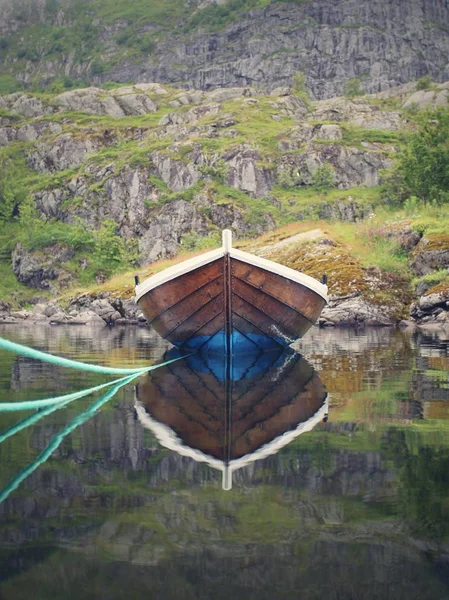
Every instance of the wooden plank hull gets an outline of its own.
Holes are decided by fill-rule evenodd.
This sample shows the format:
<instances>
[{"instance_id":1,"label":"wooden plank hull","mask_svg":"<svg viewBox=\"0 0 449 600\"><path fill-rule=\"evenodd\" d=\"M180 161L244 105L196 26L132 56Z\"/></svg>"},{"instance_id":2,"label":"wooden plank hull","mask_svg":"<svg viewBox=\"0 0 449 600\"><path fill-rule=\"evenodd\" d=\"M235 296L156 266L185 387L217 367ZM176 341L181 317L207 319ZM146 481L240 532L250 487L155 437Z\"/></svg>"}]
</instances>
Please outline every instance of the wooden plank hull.
<instances>
[{"instance_id":1,"label":"wooden plank hull","mask_svg":"<svg viewBox=\"0 0 449 600\"><path fill-rule=\"evenodd\" d=\"M188 350L201 350L213 353L254 351L285 347L301 337L314 325L327 301L327 297L320 288L324 286L308 277L281 266L239 251L233 251L220 255L212 254L212 260L177 276L167 278L138 297L139 306L150 323L159 334L177 347Z\"/></svg>"}]
</instances>

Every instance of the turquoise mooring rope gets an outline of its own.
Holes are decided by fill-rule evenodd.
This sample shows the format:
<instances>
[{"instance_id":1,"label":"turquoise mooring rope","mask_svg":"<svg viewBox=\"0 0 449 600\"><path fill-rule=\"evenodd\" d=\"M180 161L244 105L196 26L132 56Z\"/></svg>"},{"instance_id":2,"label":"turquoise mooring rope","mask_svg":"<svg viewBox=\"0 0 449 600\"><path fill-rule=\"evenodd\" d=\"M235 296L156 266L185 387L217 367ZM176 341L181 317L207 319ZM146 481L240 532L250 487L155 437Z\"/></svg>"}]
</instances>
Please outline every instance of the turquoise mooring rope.
<instances>
[{"instance_id":1,"label":"turquoise mooring rope","mask_svg":"<svg viewBox=\"0 0 449 600\"><path fill-rule=\"evenodd\" d=\"M128 368L115 368L85 363L61 357L40 351L30 347L10 341L0 337L0 348L9 351L25 356L60 366L76 369L88 372L92 372L104 374L129 375L135 373L139 373L156 368L163 365L156 365L151 367L130 369Z\"/></svg>"},{"instance_id":2,"label":"turquoise mooring rope","mask_svg":"<svg viewBox=\"0 0 449 600\"><path fill-rule=\"evenodd\" d=\"M184 358L189 355L182 356L154 365L131 369L114 368L80 362L43 352L24 345L13 342L0 337L0 348L38 360L57 365L89 372L93 372L106 374L139 375L164 366ZM122 381L122 379L119 379L84 390L60 396L44 399L30 401L16 402L0 402L0 412L8 412L26 410L31 410L43 408L57 404L64 404L68 402L85 396Z\"/></svg>"},{"instance_id":3,"label":"turquoise mooring rope","mask_svg":"<svg viewBox=\"0 0 449 600\"><path fill-rule=\"evenodd\" d=\"M119 389L137 377L140 373L137 373L117 381L115 386L105 394L85 411L78 415L61 431L53 437L49 444L41 453L34 462L26 467L15 477L14 477L0 493L0 504L19 486L21 482L34 472L40 465L44 463L61 444L64 438L80 425L87 421L99 408L114 396Z\"/></svg>"},{"instance_id":4,"label":"turquoise mooring rope","mask_svg":"<svg viewBox=\"0 0 449 600\"><path fill-rule=\"evenodd\" d=\"M0 412L13 412L27 410L39 409L56 405L60 406L64 405L68 402L81 398L123 381L128 377L118 379L86 389L59 396L42 399L28 401L8 402L0 402ZM136 376L144 372L140 372L135 374Z\"/></svg>"}]
</instances>

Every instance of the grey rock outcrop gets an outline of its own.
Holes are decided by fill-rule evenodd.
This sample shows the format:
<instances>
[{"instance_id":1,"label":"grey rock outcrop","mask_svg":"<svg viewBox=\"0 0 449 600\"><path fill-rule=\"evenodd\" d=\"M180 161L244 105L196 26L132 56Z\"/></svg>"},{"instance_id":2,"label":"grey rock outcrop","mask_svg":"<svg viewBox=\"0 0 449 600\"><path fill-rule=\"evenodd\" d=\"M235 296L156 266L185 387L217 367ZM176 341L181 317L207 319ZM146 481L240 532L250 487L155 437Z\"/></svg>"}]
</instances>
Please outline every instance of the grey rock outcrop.
<instances>
[{"instance_id":1,"label":"grey rock outcrop","mask_svg":"<svg viewBox=\"0 0 449 600\"><path fill-rule=\"evenodd\" d=\"M231 186L245 192L253 197L263 197L267 195L274 183L274 173L272 169L260 165L262 157L257 151L248 146L243 146L226 153L223 157L228 167L227 178L227 183Z\"/></svg>"},{"instance_id":2,"label":"grey rock outcrop","mask_svg":"<svg viewBox=\"0 0 449 600\"><path fill-rule=\"evenodd\" d=\"M29 166L40 172L53 172L72 168L80 166L88 156L98 149L100 144L96 141L87 138L79 139L70 134L62 134L53 143L43 142L37 144L36 149L30 152L28 156L28 162Z\"/></svg>"},{"instance_id":3,"label":"grey rock outcrop","mask_svg":"<svg viewBox=\"0 0 449 600\"><path fill-rule=\"evenodd\" d=\"M440 240L435 241L430 237L425 236L420 242L411 256L410 264L416 275L421 276L425 275L437 270L449 268L449 237L444 237Z\"/></svg>"},{"instance_id":4,"label":"grey rock outcrop","mask_svg":"<svg viewBox=\"0 0 449 600\"><path fill-rule=\"evenodd\" d=\"M46 114L51 114L54 110L50 107L46 107L42 101L34 96L30 96L19 93L16 93L4 96L0 96L0 108L6 109L11 113L20 115L24 117L31 118L40 117Z\"/></svg>"},{"instance_id":5,"label":"grey rock outcrop","mask_svg":"<svg viewBox=\"0 0 449 600\"><path fill-rule=\"evenodd\" d=\"M341 202L337 202L320 206L318 213L319 218L331 220L351 222L357 222L366 218L371 214L373 214L373 207L369 205L359 204L350 197L347 201Z\"/></svg>"},{"instance_id":6,"label":"grey rock outcrop","mask_svg":"<svg viewBox=\"0 0 449 600\"><path fill-rule=\"evenodd\" d=\"M142 91L138 94L134 88L120 88L111 93L95 87L79 89L65 92L55 97L54 102L64 109L98 115L107 115L112 117L119 118L129 115L143 115L157 110L157 104L152 100Z\"/></svg>"},{"instance_id":7,"label":"grey rock outcrop","mask_svg":"<svg viewBox=\"0 0 449 600\"><path fill-rule=\"evenodd\" d=\"M362 89L370 93L384 90L429 74L437 81L448 80L449 34L445 26L449 21L449 9L446 0L391 0L387 2L380 0L329 0L325 2L271 2L252 10L228 14L229 19L218 28L179 22L170 29L170 16L164 24L135 22L136 34L143 35L150 31L155 33L158 43L153 53L125 56L116 36L127 25L119 19L114 23L102 21L101 15L93 19L106 53L101 58L113 59L114 66L92 75L91 53L88 59L77 60L76 52L63 52L61 56L28 61L16 77L29 84L38 75L47 81L64 75L77 78L86 77L97 83L108 81L156 81L177 84L194 89L210 90L214 88L282 88L291 86L293 77L299 70L305 73L307 86L315 98L327 98L341 94L347 81L358 77ZM49 22L42 6L27 11L25 2L21 14L26 21L20 22L14 12L5 8L0 23L0 30L21 35L28 23ZM77 26L76 18L62 7L53 24L59 27L66 25ZM186 2L184 7L197 17L210 2L195 3ZM6 65L13 69L18 59L12 50L6 53ZM181 25L187 26L188 31L182 31ZM149 93L157 93L153 87Z\"/></svg>"},{"instance_id":8,"label":"grey rock outcrop","mask_svg":"<svg viewBox=\"0 0 449 600\"><path fill-rule=\"evenodd\" d=\"M380 170L391 166L391 160L387 155L376 152L338 145L314 144L312 141L301 155L286 156L278 168L278 176L283 171L287 171L292 179L298 185L311 185L313 174L320 166L327 163L333 167L335 174L335 186L341 189L347 189L361 185L371 187L379 185L380 179Z\"/></svg>"},{"instance_id":9,"label":"grey rock outcrop","mask_svg":"<svg viewBox=\"0 0 449 600\"><path fill-rule=\"evenodd\" d=\"M201 176L200 171L196 168L196 164L201 164L201 159L186 162L172 158L169 154L158 152L151 153L151 159L157 174L167 185L172 190L176 192L187 189L199 181Z\"/></svg>"},{"instance_id":10,"label":"grey rock outcrop","mask_svg":"<svg viewBox=\"0 0 449 600\"><path fill-rule=\"evenodd\" d=\"M221 106L220 104L208 104L196 107L184 112L175 112L167 114L160 120L159 124L163 126L167 126L171 125L175 127L167 130L169 132L173 131L176 126L184 125L194 123L207 116L212 115L216 115L220 112Z\"/></svg>"},{"instance_id":11,"label":"grey rock outcrop","mask_svg":"<svg viewBox=\"0 0 449 600\"><path fill-rule=\"evenodd\" d=\"M319 321L320 326L328 327L331 326L363 326L367 325L386 326L394 325L396 321L393 310L389 310L387 306L377 306L367 301L359 295L351 298L330 300L329 304L323 310L320 316Z\"/></svg>"},{"instance_id":12,"label":"grey rock outcrop","mask_svg":"<svg viewBox=\"0 0 449 600\"><path fill-rule=\"evenodd\" d=\"M29 123L20 127L16 127L10 126L0 127L0 146L4 146L13 141L18 140L26 142L33 141L47 135L57 135L61 133L62 129L61 125L47 121Z\"/></svg>"},{"instance_id":13,"label":"grey rock outcrop","mask_svg":"<svg viewBox=\"0 0 449 600\"><path fill-rule=\"evenodd\" d=\"M338 122L346 122L350 125L367 129L372 129L389 130L394 131L399 129L402 124L402 118L399 111L389 110L383 110L368 98L356 99L351 100L339 97L318 102L315 111L311 113L309 118L313 120L318 120Z\"/></svg>"},{"instance_id":14,"label":"grey rock outcrop","mask_svg":"<svg viewBox=\"0 0 449 600\"><path fill-rule=\"evenodd\" d=\"M207 224L204 216L196 206L184 200L176 200L163 208L159 215L152 219L148 228L139 241L139 252L142 264L148 264L166 256L171 256L175 254L182 239L182 236L192 231L200 235L207 233Z\"/></svg>"},{"instance_id":15,"label":"grey rock outcrop","mask_svg":"<svg viewBox=\"0 0 449 600\"><path fill-rule=\"evenodd\" d=\"M447 107L449 103L449 84L447 82L436 87L437 89L417 91L412 94L403 102L402 107L405 108L417 107L421 109L428 108Z\"/></svg>"},{"instance_id":16,"label":"grey rock outcrop","mask_svg":"<svg viewBox=\"0 0 449 600\"><path fill-rule=\"evenodd\" d=\"M428 72L436 80L447 79L448 72L449 36L446 30L437 24L449 22L449 10L444 0L415 0L406 4L399 0L389 2L340 0L336 2L273 3L262 9L251 10L220 31L210 32L200 28L186 36L175 36L160 45L156 56L150 57L140 65L123 62L99 77L103 79L132 80L146 78L151 81L188 82L188 87L207 90L213 87L251 86L270 89L291 84L292 77L298 70L306 73L308 87L317 99L340 95L346 81L360 76L361 87L368 92L377 92L420 77Z\"/></svg>"},{"instance_id":17,"label":"grey rock outcrop","mask_svg":"<svg viewBox=\"0 0 449 600\"><path fill-rule=\"evenodd\" d=\"M57 279L57 287L63 287L69 284L72 279L71 275L66 271L61 268L61 264L73 257L74 253L72 249L64 246L58 245L51 246L45 249L45 252L28 252L19 242L16 246L12 254L12 265L13 271L19 281L24 284L35 288L55 290L55 283Z\"/></svg>"}]
</instances>

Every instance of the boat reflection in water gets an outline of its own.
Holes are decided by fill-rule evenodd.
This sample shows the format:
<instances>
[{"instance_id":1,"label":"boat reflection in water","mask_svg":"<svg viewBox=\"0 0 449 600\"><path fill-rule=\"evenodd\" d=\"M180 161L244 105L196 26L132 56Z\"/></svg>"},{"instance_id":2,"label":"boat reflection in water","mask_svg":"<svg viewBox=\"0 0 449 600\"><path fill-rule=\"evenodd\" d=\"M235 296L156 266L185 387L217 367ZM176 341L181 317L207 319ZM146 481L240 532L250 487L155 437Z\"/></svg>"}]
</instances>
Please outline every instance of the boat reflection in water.
<instances>
[{"instance_id":1,"label":"boat reflection in water","mask_svg":"<svg viewBox=\"0 0 449 600\"><path fill-rule=\"evenodd\" d=\"M322 420L326 420L328 410L327 393L315 370L300 354L289 349L236 356L196 354L144 375L136 387L136 409L140 422L154 433L160 443L167 448L197 461L206 463L223 473L223 489L231 489L233 472L255 461L277 452L302 433L309 431ZM174 356L174 351L170 351L166 357Z\"/></svg>"}]
</instances>

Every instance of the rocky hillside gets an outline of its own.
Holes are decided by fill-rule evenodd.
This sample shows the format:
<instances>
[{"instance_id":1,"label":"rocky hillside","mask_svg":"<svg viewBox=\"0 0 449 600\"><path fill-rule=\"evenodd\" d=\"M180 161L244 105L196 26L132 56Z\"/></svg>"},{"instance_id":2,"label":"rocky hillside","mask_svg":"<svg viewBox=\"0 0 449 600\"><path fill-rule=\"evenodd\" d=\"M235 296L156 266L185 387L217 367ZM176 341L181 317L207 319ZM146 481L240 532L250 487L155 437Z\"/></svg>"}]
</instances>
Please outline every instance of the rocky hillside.
<instances>
[{"instance_id":1,"label":"rocky hillside","mask_svg":"<svg viewBox=\"0 0 449 600\"><path fill-rule=\"evenodd\" d=\"M105 81L170 83L182 87L206 90L218 87L249 86L265 90L291 84L298 71L305 74L309 91L316 98L327 98L339 95L351 80L368 93L381 91L429 74L435 81L449 80L449 7L446 0L206 0L170 0L163 3L153 0L118 3L111 0L0 0L0 89L13 91L17 85L46 87L49 83L68 88L83 80L97 85Z\"/></svg>"},{"instance_id":2,"label":"rocky hillside","mask_svg":"<svg viewBox=\"0 0 449 600\"><path fill-rule=\"evenodd\" d=\"M229 226L241 237L255 235L279 225L309 216L334 217L353 221L371 212L370 199L376 198L381 170L390 167L401 127L406 124L398 105L377 98L324 100L313 106L306 98L280 87L268 95L259 95L251 88L233 88L206 92L184 92L154 84L138 84L107 91L97 88L75 90L56 95L27 95L19 93L0 97L0 141L4 188L11 188L10 217L22 203L18 188L29 198L40 221L40 228L52 233L56 222L98 231L105 220L113 221L118 234L142 265L174 254L181 242L188 249L195 248L201 238L208 236L211 245L216 244L218 231ZM21 248L15 248L13 259L15 265L20 258ZM323 188L335 190L329 194L319 193ZM349 194L343 190L362 188ZM344 203L331 203L340 198Z\"/></svg>"},{"instance_id":3,"label":"rocky hillside","mask_svg":"<svg viewBox=\"0 0 449 600\"><path fill-rule=\"evenodd\" d=\"M415 126L413 115L417 108L447 104L449 84L416 91L414 83L381 95L312 101L304 94L283 86L263 95L251 87L188 91L152 83L106 89L90 87L53 94L25 94L20 92L0 97L0 250L1 298L14 305L38 302L80 285L100 284L117 270L143 268L159 260L174 256L178 251L197 251L219 245L221 229L232 228L237 238L251 238L289 223L301 223L295 230L285 229L249 248L320 278L325 270L331 277L331 295L337 299L336 313L324 315L327 322L363 322L392 323L408 314L410 278L428 277L418 290L421 294L446 280L446 237L440 238L441 215L434 215L435 226L416 225L404 213L395 225L372 223L373 214L382 211L379 183L392 164L401 141ZM140 318L135 309L94 296L89 302L74 300L75 318L95 300L100 303L93 312L106 322ZM308 246L292 237L292 246L280 251L276 242L318 227L321 233ZM132 295L129 284L113 288L122 299ZM62 311L60 306L39 312L49 318ZM438 255L428 265L428 250L435 247ZM364 298L362 303L342 304L355 296ZM331 223L348 222L347 231ZM325 249L328 259L326 266L319 257ZM365 237L371 238L374 247L367 246Z\"/></svg>"}]
</instances>

